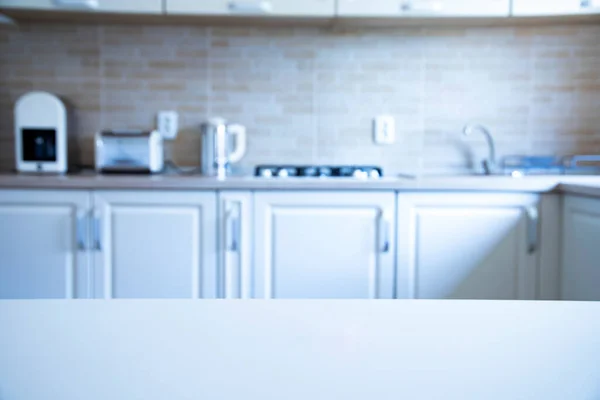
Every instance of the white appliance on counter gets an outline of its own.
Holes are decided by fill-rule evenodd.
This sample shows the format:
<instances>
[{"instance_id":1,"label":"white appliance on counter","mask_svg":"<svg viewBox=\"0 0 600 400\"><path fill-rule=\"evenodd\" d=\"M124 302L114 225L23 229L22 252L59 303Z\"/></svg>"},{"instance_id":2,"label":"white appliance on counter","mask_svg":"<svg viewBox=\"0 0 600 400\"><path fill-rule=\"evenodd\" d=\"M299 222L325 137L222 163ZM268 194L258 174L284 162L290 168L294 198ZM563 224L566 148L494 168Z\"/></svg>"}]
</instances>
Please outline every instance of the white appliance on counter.
<instances>
[{"instance_id":1,"label":"white appliance on counter","mask_svg":"<svg viewBox=\"0 0 600 400\"><path fill-rule=\"evenodd\" d=\"M228 124L226 120L222 118L212 118L201 125L202 139L201 170L203 175L223 178L229 174L231 169L231 164L238 162L243 158L246 152L246 128L238 124Z\"/></svg>"},{"instance_id":2,"label":"white appliance on counter","mask_svg":"<svg viewBox=\"0 0 600 400\"><path fill-rule=\"evenodd\" d=\"M15 117L15 152L16 168L18 172L67 173L67 111L65 105L59 98L52 94L44 92L31 92L24 95L17 100L14 111Z\"/></svg>"},{"instance_id":3,"label":"white appliance on counter","mask_svg":"<svg viewBox=\"0 0 600 400\"><path fill-rule=\"evenodd\" d=\"M98 172L105 173L158 173L162 171L164 166L164 148L162 135L157 131L148 132L138 131L104 131L96 134L95 141L95 168Z\"/></svg>"}]
</instances>

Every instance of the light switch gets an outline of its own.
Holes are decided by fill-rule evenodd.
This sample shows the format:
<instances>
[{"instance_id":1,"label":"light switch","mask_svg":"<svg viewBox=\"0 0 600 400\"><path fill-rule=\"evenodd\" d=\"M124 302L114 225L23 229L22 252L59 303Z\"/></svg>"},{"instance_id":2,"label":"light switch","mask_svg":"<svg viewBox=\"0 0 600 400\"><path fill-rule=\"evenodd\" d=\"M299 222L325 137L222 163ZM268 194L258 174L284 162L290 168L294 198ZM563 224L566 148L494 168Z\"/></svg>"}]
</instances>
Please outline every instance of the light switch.
<instances>
[{"instance_id":1,"label":"light switch","mask_svg":"<svg viewBox=\"0 0 600 400\"><path fill-rule=\"evenodd\" d=\"M159 111L157 120L158 130L165 140L170 140L175 139L177 135L178 131L178 113L175 111Z\"/></svg>"},{"instance_id":2,"label":"light switch","mask_svg":"<svg viewBox=\"0 0 600 400\"><path fill-rule=\"evenodd\" d=\"M385 115L375 117L373 125L373 136L375 144L393 144L395 141L395 120L393 116Z\"/></svg>"}]
</instances>

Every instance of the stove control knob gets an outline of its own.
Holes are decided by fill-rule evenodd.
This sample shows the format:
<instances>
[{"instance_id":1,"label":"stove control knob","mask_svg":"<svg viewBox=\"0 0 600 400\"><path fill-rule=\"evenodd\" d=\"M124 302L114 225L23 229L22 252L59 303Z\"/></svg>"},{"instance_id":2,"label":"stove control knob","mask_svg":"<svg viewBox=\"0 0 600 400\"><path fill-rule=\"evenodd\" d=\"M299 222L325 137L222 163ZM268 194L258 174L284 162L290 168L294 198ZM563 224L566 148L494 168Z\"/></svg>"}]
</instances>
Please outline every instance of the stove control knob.
<instances>
[{"instance_id":1,"label":"stove control knob","mask_svg":"<svg viewBox=\"0 0 600 400\"><path fill-rule=\"evenodd\" d=\"M303 174L306 177L313 177L318 175L318 172L316 168L312 167L309 167L304 169Z\"/></svg>"},{"instance_id":2,"label":"stove control knob","mask_svg":"<svg viewBox=\"0 0 600 400\"><path fill-rule=\"evenodd\" d=\"M380 174L378 170L374 169L369 172L369 177L371 178L375 178L375 179L380 177Z\"/></svg>"},{"instance_id":3,"label":"stove control knob","mask_svg":"<svg viewBox=\"0 0 600 400\"><path fill-rule=\"evenodd\" d=\"M282 169L277 173L278 177L280 177L284 178L289 176L289 174L288 170L284 169Z\"/></svg>"},{"instance_id":4,"label":"stove control knob","mask_svg":"<svg viewBox=\"0 0 600 400\"><path fill-rule=\"evenodd\" d=\"M260 176L269 178L273 176L273 174L271 170L269 169L264 169L260 172Z\"/></svg>"},{"instance_id":5,"label":"stove control knob","mask_svg":"<svg viewBox=\"0 0 600 400\"><path fill-rule=\"evenodd\" d=\"M366 179L368 176L367 172L366 172L362 170L355 170L352 175L354 178L361 179Z\"/></svg>"},{"instance_id":6,"label":"stove control knob","mask_svg":"<svg viewBox=\"0 0 600 400\"><path fill-rule=\"evenodd\" d=\"M333 173L332 169L327 167L321 167L319 170L319 174L318 172L319 177L324 178L331 177Z\"/></svg>"}]
</instances>

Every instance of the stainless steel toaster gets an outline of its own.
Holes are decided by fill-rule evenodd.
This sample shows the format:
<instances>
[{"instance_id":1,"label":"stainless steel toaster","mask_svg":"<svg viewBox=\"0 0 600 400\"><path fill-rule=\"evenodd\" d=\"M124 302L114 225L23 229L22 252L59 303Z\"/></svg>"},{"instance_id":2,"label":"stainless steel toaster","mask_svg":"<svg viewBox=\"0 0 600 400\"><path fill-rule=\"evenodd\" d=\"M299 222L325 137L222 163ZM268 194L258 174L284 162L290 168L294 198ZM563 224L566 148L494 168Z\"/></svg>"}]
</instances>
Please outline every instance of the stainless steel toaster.
<instances>
[{"instance_id":1,"label":"stainless steel toaster","mask_svg":"<svg viewBox=\"0 0 600 400\"><path fill-rule=\"evenodd\" d=\"M102 173L158 173L162 171L164 166L164 158L163 139L161 134L157 131L148 132L138 131L105 131L96 133L95 140L95 170Z\"/></svg>"}]
</instances>

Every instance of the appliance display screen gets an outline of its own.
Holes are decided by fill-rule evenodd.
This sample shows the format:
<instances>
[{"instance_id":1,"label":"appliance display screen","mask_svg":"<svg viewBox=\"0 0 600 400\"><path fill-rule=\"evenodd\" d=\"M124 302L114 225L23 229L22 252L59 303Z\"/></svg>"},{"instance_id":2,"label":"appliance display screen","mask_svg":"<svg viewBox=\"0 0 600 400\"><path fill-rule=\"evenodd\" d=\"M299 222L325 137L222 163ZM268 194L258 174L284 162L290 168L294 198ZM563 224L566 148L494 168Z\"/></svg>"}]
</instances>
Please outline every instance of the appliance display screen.
<instances>
[{"instance_id":1,"label":"appliance display screen","mask_svg":"<svg viewBox=\"0 0 600 400\"><path fill-rule=\"evenodd\" d=\"M21 130L22 136L22 155L23 161L42 162L54 162L57 160L56 147L56 130L52 129L33 129L25 128Z\"/></svg>"}]
</instances>

